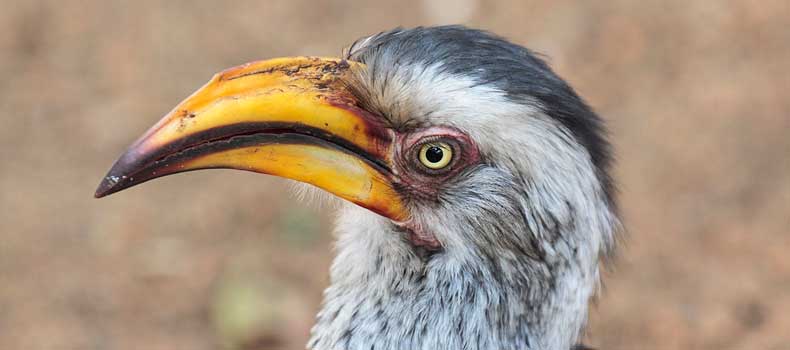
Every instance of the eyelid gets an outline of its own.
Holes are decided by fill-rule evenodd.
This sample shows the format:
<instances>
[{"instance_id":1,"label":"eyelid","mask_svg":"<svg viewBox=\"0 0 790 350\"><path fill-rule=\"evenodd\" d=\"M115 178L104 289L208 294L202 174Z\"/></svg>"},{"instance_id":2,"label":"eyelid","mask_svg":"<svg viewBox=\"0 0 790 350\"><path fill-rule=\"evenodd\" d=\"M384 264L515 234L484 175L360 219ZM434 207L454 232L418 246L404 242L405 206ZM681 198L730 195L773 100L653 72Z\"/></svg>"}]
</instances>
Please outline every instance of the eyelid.
<instances>
[{"instance_id":1,"label":"eyelid","mask_svg":"<svg viewBox=\"0 0 790 350\"><path fill-rule=\"evenodd\" d=\"M438 186L442 183L481 161L481 155L476 143L470 136L450 126L431 126L426 128L404 132L399 135L400 140L399 145L395 151L395 160L402 171L397 175L406 178L410 178L410 181L419 182ZM453 154L450 164L441 169L435 170L429 169L420 162L419 157L421 146L427 143L437 142L437 141L446 143L451 147Z\"/></svg>"},{"instance_id":2,"label":"eyelid","mask_svg":"<svg viewBox=\"0 0 790 350\"><path fill-rule=\"evenodd\" d=\"M428 143L434 143L443 142L449 144L453 143L454 142L452 138L444 135L429 135L422 138L417 142L414 144L421 146Z\"/></svg>"}]
</instances>

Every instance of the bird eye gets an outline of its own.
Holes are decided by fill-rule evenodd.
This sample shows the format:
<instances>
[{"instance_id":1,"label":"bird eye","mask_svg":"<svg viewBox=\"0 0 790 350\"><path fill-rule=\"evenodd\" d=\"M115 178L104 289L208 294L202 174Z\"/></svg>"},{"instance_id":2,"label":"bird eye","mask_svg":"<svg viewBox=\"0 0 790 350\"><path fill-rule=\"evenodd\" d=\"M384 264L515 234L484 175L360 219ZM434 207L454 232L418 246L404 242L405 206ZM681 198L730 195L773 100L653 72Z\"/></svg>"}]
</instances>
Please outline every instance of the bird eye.
<instances>
[{"instance_id":1,"label":"bird eye","mask_svg":"<svg viewBox=\"0 0 790 350\"><path fill-rule=\"evenodd\" d=\"M422 164L430 169L438 170L447 166L451 161L453 157L453 151L451 146L443 142L435 142L431 143L427 143L422 146L419 153L419 159Z\"/></svg>"}]
</instances>

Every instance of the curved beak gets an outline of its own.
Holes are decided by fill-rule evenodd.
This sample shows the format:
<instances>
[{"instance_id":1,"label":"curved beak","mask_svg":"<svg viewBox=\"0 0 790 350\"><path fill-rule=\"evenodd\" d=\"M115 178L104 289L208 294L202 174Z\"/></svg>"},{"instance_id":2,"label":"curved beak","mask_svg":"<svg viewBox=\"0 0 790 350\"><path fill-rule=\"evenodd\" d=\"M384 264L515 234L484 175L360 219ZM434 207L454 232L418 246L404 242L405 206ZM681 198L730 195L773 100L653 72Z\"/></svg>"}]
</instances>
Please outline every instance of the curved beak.
<instances>
[{"instance_id":1,"label":"curved beak","mask_svg":"<svg viewBox=\"0 0 790 350\"><path fill-rule=\"evenodd\" d=\"M380 118L360 108L344 83L344 77L359 63L336 59L297 57L255 62L229 69L216 75L204 86L177 106L142 136L119 158L98 187L95 196L99 198L158 177L198 169L227 168L251 171L283 177L311 184L396 221L404 221L409 217L393 184L394 177L390 169L394 133L383 125Z\"/></svg>"}]
</instances>

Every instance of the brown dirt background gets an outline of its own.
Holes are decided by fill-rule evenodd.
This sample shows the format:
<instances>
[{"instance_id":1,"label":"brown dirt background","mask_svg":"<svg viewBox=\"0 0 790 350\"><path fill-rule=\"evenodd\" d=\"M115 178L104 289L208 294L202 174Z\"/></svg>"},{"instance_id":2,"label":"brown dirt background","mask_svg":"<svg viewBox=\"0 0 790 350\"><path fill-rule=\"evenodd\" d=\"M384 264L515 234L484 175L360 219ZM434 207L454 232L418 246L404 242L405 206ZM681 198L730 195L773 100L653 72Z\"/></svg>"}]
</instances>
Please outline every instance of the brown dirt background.
<instances>
[{"instance_id":1,"label":"brown dirt background","mask_svg":"<svg viewBox=\"0 0 790 350\"><path fill-rule=\"evenodd\" d=\"M552 64L609 122L619 159L616 171L627 238L593 313L587 343L602 349L790 349L790 59L790 4L786 1L465 1L232 1L0 1L0 349L301 349L319 304L332 254L329 210L307 206L291 196L285 180L234 171L210 171L165 178L99 201L90 198L96 185L120 152L159 117L221 69L261 58L297 55L336 55L356 37L394 27L459 22L491 30L549 56Z\"/></svg>"}]
</instances>

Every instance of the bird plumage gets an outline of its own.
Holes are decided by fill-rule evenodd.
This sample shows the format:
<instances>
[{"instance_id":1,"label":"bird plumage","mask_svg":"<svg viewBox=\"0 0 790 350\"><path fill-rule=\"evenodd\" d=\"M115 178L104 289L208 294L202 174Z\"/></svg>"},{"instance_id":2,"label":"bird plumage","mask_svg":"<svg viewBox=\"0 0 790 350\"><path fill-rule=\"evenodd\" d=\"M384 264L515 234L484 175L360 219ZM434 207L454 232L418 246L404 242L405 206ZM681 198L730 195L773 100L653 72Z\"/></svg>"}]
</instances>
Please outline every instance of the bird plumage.
<instances>
[{"instance_id":1,"label":"bird plumage","mask_svg":"<svg viewBox=\"0 0 790 350\"><path fill-rule=\"evenodd\" d=\"M441 183L435 198L411 197L414 226L434 236L442 248L429 252L413 243L405 229L359 207L345 206L339 214L337 256L331 270L332 282L326 292L324 306L313 329L309 347L319 349L568 349L578 340L586 319L588 303L599 281L598 258L611 253L617 221L609 175L609 146L604 137L602 122L570 88L530 51L485 32L455 26L390 31L360 40L349 49L348 58L367 64L348 83L366 109L386 118L389 127L407 133L426 128L449 126L465 131L479 147L482 162Z\"/></svg>"},{"instance_id":2,"label":"bird plumage","mask_svg":"<svg viewBox=\"0 0 790 350\"><path fill-rule=\"evenodd\" d=\"M613 252L618 222L609 170L611 156L602 121L569 86L532 52L487 32L455 26L389 30L354 42L341 59L306 57L281 58L250 63L221 72L152 127L121 156L96 190L99 198L157 177L198 169L231 168L275 175L310 184L342 198L337 221L337 255L330 269L331 281L307 347L317 350L358 349L493 349L568 350L579 340L586 322L588 305L599 283L599 261Z\"/></svg>"}]
</instances>

